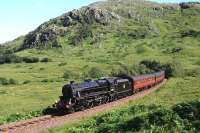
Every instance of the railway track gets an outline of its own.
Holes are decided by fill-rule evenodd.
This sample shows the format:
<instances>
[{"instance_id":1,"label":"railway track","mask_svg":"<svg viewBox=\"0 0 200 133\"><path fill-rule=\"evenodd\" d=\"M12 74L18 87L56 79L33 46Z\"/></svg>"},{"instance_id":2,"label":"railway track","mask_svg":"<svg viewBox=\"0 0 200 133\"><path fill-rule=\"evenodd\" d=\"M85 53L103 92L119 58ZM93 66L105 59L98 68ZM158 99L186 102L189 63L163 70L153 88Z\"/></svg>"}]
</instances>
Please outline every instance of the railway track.
<instances>
[{"instance_id":1,"label":"railway track","mask_svg":"<svg viewBox=\"0 0 200 133\"><path fill-rule=\"evenodd\" d=\"M137 99L145 96L154 91L159 89L161 87L166 83L166 81L165 79L162 83L150 89L139 92L137 94L120 99L116 101L105 104L88 109L83 111L77 112L74 113L61 116L54 116L48 115L35 118L29 120L19 121L21 122L16 122L0 126L0 133L37 133L46 131L51 128L57 127L63 125L67 123L71 123L82 119L85 118L96 115L98 113L108 111L112 109L123 105L126 103L127 103L132 100L136 100Z\"/></svg>"}]
</instances>

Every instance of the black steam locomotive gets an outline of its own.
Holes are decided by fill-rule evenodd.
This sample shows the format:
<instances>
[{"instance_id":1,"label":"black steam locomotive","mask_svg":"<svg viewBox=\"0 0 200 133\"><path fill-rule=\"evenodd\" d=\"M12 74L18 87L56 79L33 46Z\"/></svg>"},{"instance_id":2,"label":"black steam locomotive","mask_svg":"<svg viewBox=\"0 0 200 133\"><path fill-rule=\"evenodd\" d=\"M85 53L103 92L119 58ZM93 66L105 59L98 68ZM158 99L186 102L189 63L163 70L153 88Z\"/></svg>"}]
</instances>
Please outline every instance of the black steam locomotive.
<instances>
[{"instance_id":1,"label":"black steam locomotive","mask_svg":"<svg viewBox=\"0 0 200 133\"><path fill-rule=\"evenodd\" d=\"M146 75L134 76L127 76L115 77L103 78L96 80L86 80L86 81L82 83L78 83L70 82L70 84L64 85L62 89L62 96L60 96L60 100L54 104L54 106L58 111L65 112L71 112L78 111L93 107L102 104L114 101L121 98L131 95L132 95L137 92L151 87L163 81L165 77L165 75L164 71Z\"/></svg>"}]
</instances>

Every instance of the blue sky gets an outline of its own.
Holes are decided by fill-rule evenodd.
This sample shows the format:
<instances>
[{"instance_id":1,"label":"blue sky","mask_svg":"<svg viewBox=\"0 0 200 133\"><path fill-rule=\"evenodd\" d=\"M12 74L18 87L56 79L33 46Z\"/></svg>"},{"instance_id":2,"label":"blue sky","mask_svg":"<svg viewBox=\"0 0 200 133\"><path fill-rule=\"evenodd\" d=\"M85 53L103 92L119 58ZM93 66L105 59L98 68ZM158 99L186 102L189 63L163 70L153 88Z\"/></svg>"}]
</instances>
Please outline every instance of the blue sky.
<instances>
[{"instance_id":1,"label":"blue sky","mask_svg":"<svg viewBox=\"0 0 200 133\"><path fill-rule=\"evenodd\" d=\"M0 43L1 43L14 39L19 36L27 34L28 32L33 30L38 26L44 22L49 20L50 19L58 16L70 10L79 8L82 6L87 5L94 2L99 0L1 0L0 3ZM192 1L190 0L153 0L151 1L162 2L173 2ZM200 0L196 0L196 1L200 1Z\"/></svg>"}]
</instances>

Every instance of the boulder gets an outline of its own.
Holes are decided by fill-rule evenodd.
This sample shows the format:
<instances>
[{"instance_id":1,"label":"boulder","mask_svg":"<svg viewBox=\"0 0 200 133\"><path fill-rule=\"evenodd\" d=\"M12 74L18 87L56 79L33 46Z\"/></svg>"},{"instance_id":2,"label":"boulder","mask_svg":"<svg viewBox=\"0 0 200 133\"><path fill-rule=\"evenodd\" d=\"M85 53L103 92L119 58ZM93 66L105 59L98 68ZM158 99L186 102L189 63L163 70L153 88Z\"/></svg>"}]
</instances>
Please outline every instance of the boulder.
<instances>
[{"instance_id":1,"label":"boulder","mask_svg":"<svg viewBox=\"0 0 200 133\"><path fill-rule=\"evenodd\" d=\"M64 27L68 27L68 26L72 25L73 21L71 17L70 16L66 16L63 20L63 25Z\"/></svg>"},{"instance_id":2,"label":"boulder","mask_svg":"<svg viewBox=\"0 0 200 133\"><path fill-rule=\"evenodd\" d=\"M88 7L85 11L84 15L85 17L86 22L90 23L94 21L101 24L106 24L110 23L111 19L115 17L112 13L105 10L100 9L96 8Z\"/></svg>"}]
</instances>

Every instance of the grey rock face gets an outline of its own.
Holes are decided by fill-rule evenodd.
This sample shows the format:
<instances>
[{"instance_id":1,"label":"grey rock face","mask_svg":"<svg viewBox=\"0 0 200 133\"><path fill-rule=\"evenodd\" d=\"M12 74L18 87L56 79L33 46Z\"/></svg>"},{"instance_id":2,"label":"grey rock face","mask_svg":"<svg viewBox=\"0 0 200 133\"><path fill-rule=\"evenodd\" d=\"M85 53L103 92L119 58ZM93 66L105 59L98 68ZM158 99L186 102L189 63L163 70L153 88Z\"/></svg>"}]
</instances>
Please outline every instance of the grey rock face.
<instances>
[{"instance_id":1,"label":"grey rock face","mask_svg":"<svg viewBox=\"0 0 200 133\"><path fill-rule=\"evenodd\" d=\"M200 8L200 2L184 2L179 4L181 8L181 9L185 9L189 8L196 7Z\"/></svg>"},{"instance_id":2,"label":"grey rock face","mask_svg":"<svg viewBox=\"0 0 200 133\"><path fill-rule=\"evenodd\" d=\"M71 24L74 22L86 23L90 24L96 22L102 24L107 24L112 20L110 19L116 18L116 14L115 16L113 13L106 10L104 10L92 7L85 7L83 8L82 8L78 10L74 10L66 14L65 13L65 18L64 22L68 22L68 23L70 26L69 22L71 22Z\"/></svg>"},{"instance_id":3,"label":"grey rock face","mask_svg":"<svg viewBox=\"0 0 200 133\"><path fill-rule=\"evenodd\" d=\"M47 29L46 31L38 32L32 32L28 34L25 38L23 47L22 48L22 49L29 48L36 48L41 46L39 45L44 45L41 47L46 47L48 42L51 41L55 41L57 37L57 35L61 34L57 31L53 29ZM55 44L54 46L56 46Z\"/></svg>"},{"instance_id":4,"label":"grey rock face","mask_svg":"<svg viewBox=\"0 0 200 133\"><path fill-rule=\"evenodd\" d=\"M22 49L28 48L47 47L51 42L52 44L53 41L54 45L52 45L57 47L57 44L55 45L57 37L62 36L64 33L65 35L65 29L71 26L78 24L78 23L83 24L90 24L97 23L105 25L110 23L113 18L118 18L116 17L118 16L113 13L106 10L104 10L92 7L84 7L78 10L74 10L63 15L47 22L38 27L35 31L29 33L25 38L24 42L22 46Z\"/></svg>"},{"instance_id":5,"label":"grey rock face","mask_svg":"<svg viewBox=\"0 0 200 133\"><path fill-rule=\"evenodd\" d=\"M66 16L63 21L63 25L64 27L68 27L68 26L72 25L72 21L73 21L71 17L70 16Z\"/></svg>"},{"instance_id":6,"label":"grey rock face","mask_svg":"<svg viewBox=\"0 0 200 133\"><path fill-rule=\"evenodd\" d=\"M112 18L116 18L115 17L112 13L105 10L94 8L88 7L85 11L84 17L85 15L86 22L91 23L93 20L98 23L103 24L108 24L111 20Z\"/></svg>"}]
</instances>

